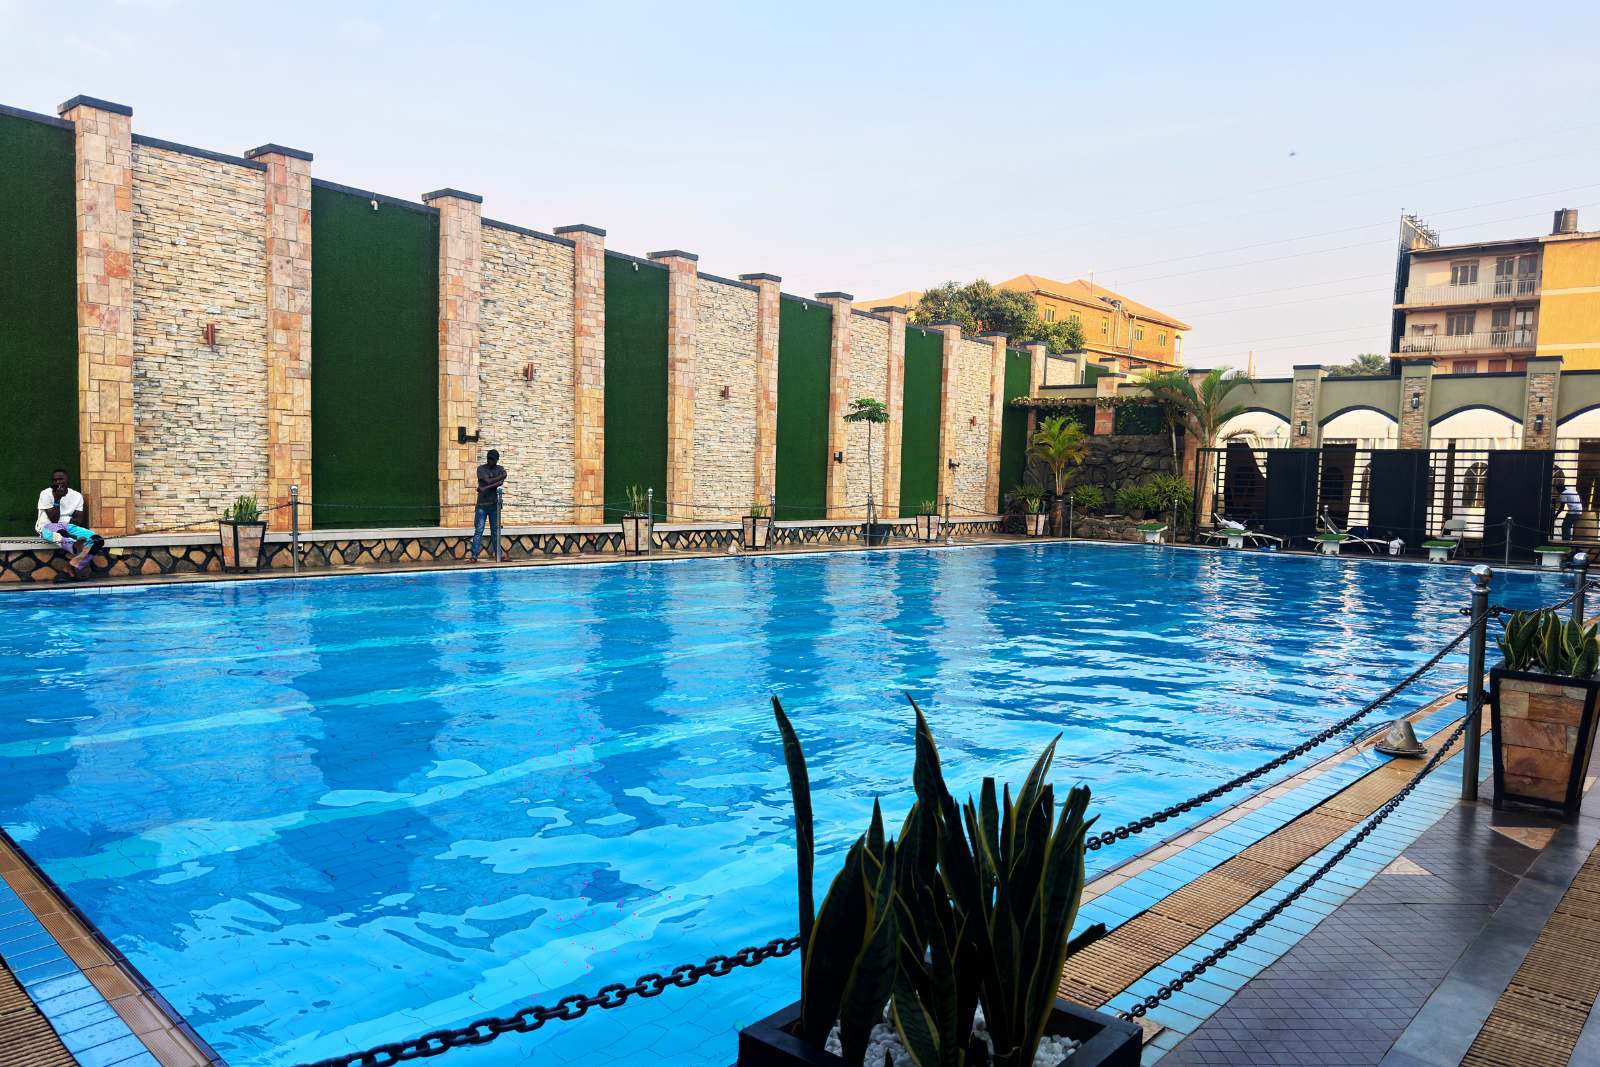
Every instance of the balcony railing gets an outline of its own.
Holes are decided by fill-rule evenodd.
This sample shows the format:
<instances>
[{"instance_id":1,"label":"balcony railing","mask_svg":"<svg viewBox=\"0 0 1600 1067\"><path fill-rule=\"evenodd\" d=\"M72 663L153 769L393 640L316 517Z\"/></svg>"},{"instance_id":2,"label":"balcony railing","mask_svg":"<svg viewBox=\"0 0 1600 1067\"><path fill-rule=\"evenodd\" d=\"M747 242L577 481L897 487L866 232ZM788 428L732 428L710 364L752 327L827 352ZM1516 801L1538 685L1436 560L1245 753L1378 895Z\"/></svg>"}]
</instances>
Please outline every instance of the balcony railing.
<instances>
[{"instance_id":1,"label":"balcony railing","mask_svg":"<svg viewBox=\"0 0 1600 1067\"><path fill-rule=\"evenodd\" d=\"M1536 345L1536 330L1524 329L1494 329L1484 332L1454 335L1406 336L1401 339L1400 353L1443 353L1532 348Z\"/></svg>"},{"instance_id":2,"label":"balcony railing","mask_svg":"<svg viewBox=\"0 0 1600 1067\"><path fill-rule=\"evenodd\" d=\"M1535 274L1512 277L1506 276L1471 285L1443 285L1405 288L1403 302L1408 305L1468 304L1476 302L1531 297L1537 295L1540 287L1540 274Z\"/></svg>"}]
</instances>

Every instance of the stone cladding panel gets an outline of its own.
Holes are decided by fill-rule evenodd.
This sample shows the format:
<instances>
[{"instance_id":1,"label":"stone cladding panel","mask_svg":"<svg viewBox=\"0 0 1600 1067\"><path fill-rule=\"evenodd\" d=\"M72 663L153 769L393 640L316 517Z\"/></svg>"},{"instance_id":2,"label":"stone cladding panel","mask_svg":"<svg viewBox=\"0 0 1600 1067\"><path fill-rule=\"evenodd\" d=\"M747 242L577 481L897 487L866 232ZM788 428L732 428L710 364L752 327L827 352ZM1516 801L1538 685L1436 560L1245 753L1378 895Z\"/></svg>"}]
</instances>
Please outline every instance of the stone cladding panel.
<instances>
[{"instance_id":1,"label":"stone cladding panel","mask_svg":"<svg viewBox=\"0 0 1600 1067\"><path fill-rule=\"evenodd\" d=\"M700 278L698 282L698 382L694 400L694 519L709 521L737 521L748 505L757 498L757 465L756 448L759 393L762 387L757 360L759 293ZM725 386L729 394L725 401L721 395Z\"/></svg>"},{"instance_id":2,"label":"stone cladding panel","mask_svg":"<svg viewBox=\"0 0 1600 1067\"><path fill-rule=\"evenodd\" d=\"M1522 445L1524 449L1553 449L1556 427L1555 404L1559 378L1558 373L1546 372L1528 372L1526 379L1526 391L1527 395ZM1536 430L1537 416L1543 416L1543 430Z\"/></svg>"},{"instance_id":3,"label":"stone cladding panel","mask_svg":"<svg viewBox=\"0 0 1600 1067\"><path fill-rule=\"evenodd\" d=\"M844 497L850 508L831 518L864 518L869 485L880 517L884 516L885 462L888 452L887 424L872 426L872 455L869 469L868 444L868 423L844 423L844 448L846 457ZM890 343L889 323L853 314L851 319L845 414L850 414L850 404L863 397L870 397L888 404Z\"/></svg>"},{"instance_id":4,"label":"stone cladding panel","mask_svg":"<svg viewBox=\"0 0 1600 1067\"><path fill-rule=\"evenodd\" d=\"M991 372L994 348L990 343L963 338L957 350L958 366L949 456L960 466L952 473L951 510L952 521L964 514L993 514L993 502L988 499L990 398Z\"/></svg>"},{"instance_id":5,"label":"stone cladding panel","mask_svg":"<svg viewBox=\"0 0 1600 1067\"><path fill-rule=\"evenodd\" d=\"M214 517L241 495L255 495L266 507L269 487L266 239L262 222L265 176L257 170L147 146L133 146L133 349L135 521L140 530L172 527ZM216 345L204 344L203 328L216 326Z\"/></svg>"},{"instance_id":6,"label":"stone cladding panel","mask_svg":"<svg viewBox=\"0 0 1600 1067\"><path fill-rule=\"evenodd\" d=\"M1318 436L1316 424L1317 420L1317 396L1320 382L1314 378L1300 378L1293 382L1292 418L1290 432L1290 445L1295 448L1316 448ZM1302 421L1307 424L1306 434L1302 436L1298 431Z\"/></svg>"},{"instance_id":7,"label":"stone cladding panel","mask_svg":"<svg viewBox=\"0 0 1600 1067\"><path fill-rule=\"evenodd\" d=\"M482 230L482 246L478 421L480 456L495 448L510 473L504 490L506 525L574 522L575 446L574 409L573 252L570 247L485 225ZM534 368L531 382L523 376L529 364Z\"/></svg>"}]
</instances>

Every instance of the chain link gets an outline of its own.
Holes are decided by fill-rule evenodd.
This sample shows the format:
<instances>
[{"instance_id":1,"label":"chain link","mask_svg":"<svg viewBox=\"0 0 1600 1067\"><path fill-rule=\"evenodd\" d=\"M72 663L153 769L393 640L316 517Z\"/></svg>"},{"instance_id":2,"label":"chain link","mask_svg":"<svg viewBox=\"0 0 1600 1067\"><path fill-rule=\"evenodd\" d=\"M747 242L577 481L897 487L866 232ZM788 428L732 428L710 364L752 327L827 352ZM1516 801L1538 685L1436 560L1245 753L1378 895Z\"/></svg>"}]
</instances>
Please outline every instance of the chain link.
<instances>
[{"instance_id":1,"label":"chain link","mask_svg":"<svg viewBox=\"0 0 1600 1067\"><path fill-rule=\"evenodd\" d=\"M800 946L799 936L775 939L759 947L747 947L730 956L712 955L702 964L677 965L668 975L653 973L642 975L631 985L616 983L603 986L594 995L574 994L560 999L553 1008L536 1005L521 1009L512 1016L483 1018L462 1028L433 1031L409 1041L383 1044L363 1051L327 1058L302 1067L383 1067L413 1059L435 1056L455 1047L485 1044L508 1032L529 1033L552 1021L571 1021L583 1017L591 1008L614 1009L627 1003L631 997L651 998L663 994L668 988L694 986L702 977L724 977L738 969L754 967L768 959L787 957Z\"/></svg>"}]
</instances>

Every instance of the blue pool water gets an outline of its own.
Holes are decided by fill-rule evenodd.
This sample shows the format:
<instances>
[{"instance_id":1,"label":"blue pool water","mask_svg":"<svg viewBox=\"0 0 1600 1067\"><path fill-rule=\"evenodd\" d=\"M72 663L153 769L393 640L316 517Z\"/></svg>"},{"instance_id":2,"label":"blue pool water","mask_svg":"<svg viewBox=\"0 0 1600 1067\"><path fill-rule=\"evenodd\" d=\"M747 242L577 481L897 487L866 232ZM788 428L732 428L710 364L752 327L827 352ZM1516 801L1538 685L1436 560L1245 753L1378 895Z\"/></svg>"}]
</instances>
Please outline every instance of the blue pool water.
<instances>
[{"instance_id":1,"label":"blue pool water","mask_svg":"<svg viewBox=\"0 0 1600 1067\"><path fill-rule=\"evenodd\" d=\"M0 600L0 820L231 1064L294 1064L500 1013L792 933L796 927L790 801L767 696L782 698L806 744L819 818L819 893L879 796L893 825L908 807L912 720L902 690L926 708L958 797L987 774L1017 782L1048 739L1062 732L1055 782L1089 781L1103 824L1141 816L1260 763L1379 693L1461 628L1467 576L1459 569L1080 544L608 565L172 587L104 595L20 594ZM536 1047L549 1063L727 1066L735 1057L735 1028L796 998L796 957L454 1056L480 1063L518 1063ZM1513 573L1496 578L1494 602L1529 607L1563 595L1553 578ZM1460 682L1459 661L1394 706L1405 711ZM1132 841L1093 855L1105 867L1143 846Z\"/></svg>"}]
</instances>

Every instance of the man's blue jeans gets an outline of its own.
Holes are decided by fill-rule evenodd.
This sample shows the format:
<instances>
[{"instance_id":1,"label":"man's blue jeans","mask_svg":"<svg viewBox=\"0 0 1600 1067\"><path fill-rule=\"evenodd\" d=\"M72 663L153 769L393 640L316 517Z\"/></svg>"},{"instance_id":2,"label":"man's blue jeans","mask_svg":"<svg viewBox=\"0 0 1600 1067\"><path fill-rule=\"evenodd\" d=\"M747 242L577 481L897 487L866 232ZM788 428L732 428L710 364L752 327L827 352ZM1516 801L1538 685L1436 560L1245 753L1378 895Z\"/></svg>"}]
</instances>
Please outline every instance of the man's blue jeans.
<instances>
[{"instance_id":1,"label":"man's blue jeans","mask_svg":"<svg viewBox=\"0 0 1600 1067\"><path fill-rule=\"evenodd\" d=\"M479 555L486 520L491 524L493 538L497 546L499 542L500 532L500 521L495 506L477 506L475 510L474 533L471 554L474 561Z\"/></svg>"}]
</instances>

